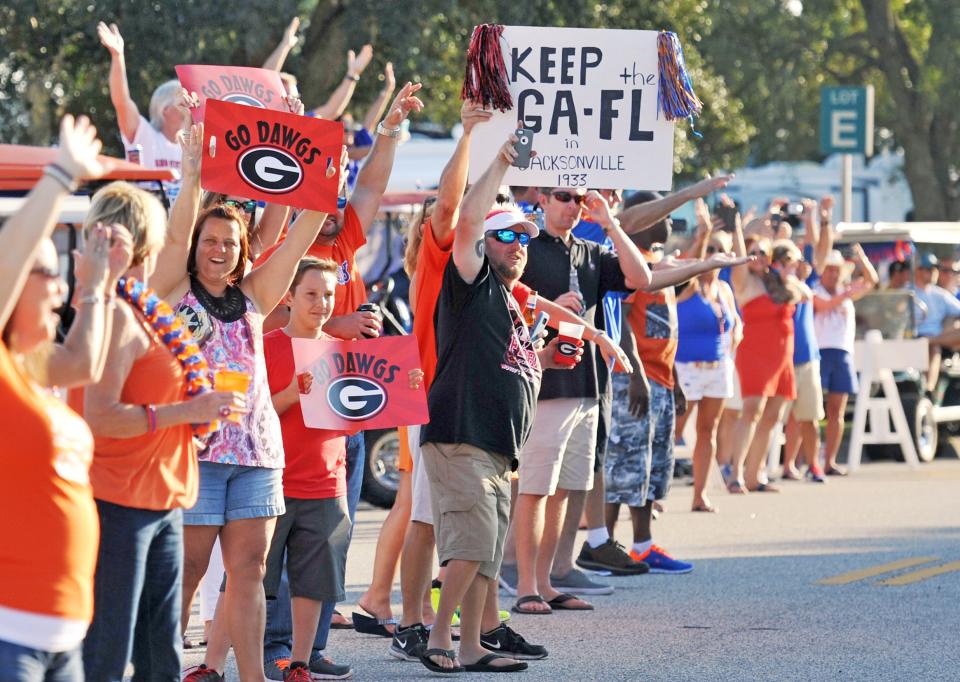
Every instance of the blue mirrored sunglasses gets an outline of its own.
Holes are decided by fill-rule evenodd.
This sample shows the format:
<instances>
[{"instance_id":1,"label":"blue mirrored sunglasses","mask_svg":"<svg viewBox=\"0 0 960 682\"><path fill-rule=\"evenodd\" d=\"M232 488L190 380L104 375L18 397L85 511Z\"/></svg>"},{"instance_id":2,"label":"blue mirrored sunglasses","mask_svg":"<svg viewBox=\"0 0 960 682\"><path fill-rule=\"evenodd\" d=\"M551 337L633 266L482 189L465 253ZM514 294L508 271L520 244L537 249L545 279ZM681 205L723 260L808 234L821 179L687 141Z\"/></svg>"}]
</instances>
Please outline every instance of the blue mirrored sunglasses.
<instances>
[{"instance_id":1,"label":"blue mirrored sunglasses","mask_svg":"<svg viewBox=\"0 0 960 682\"><path fill-rule=\"evenodd\" d=\"M519 241L521 247L526 247L530 240L530 235L525 232L517 232L507 228L497 230L489 230L486 234L492 237L499 242L507 244L511 244L515 241Z\"/></svg>"},{"instance_id":2,"label":"blue mirrored sunglasses","mask_svg":"<svg viewBox=\"0 0 960 682\"><path fill-rule=\"evenodd\" d=\"M346 197L340 196L339 195L337 202L337 208L339 209L343 209L347 206L347 201Z\"/></svg>"},{"instance_id":3,"label":"blue mirrored sunglasses","mask_svg":"<svg viewBox=\"0 0 960 682\"><path fill-rule=\"evenodd\" d=\"M223 201L223 205L235 207L246 213L250 214L254 213L257 207L257 200L251 200L240 201L236 200L228 199Z\"/></svg>"}]
</instances>

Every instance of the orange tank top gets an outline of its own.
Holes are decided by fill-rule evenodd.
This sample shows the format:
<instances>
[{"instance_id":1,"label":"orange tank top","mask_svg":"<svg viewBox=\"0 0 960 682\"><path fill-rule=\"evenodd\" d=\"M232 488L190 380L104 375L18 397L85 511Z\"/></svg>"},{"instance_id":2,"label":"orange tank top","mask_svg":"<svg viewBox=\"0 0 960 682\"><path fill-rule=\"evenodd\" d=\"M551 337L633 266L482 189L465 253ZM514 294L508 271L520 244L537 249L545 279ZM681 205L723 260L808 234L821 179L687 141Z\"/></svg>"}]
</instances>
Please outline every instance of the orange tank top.
<instances>
[{"instance_id":1,"label":"orange tank top","mask_svg":"<svg viewBox=\"0 0 960 682\"><path fill-rule=\"evenodd\" d=\"M130 438L95 437L95 456L90 475L95 497L100 500L128 507L158 511L192 507L197 498L199 479L196 449L189 423ZM148 351L134 363L121 392L120 402L131 405L162 405L187 400L185 377L180 363L157 337L149 326L143 323L152 341Z\"/></svg>"}]
</instances>

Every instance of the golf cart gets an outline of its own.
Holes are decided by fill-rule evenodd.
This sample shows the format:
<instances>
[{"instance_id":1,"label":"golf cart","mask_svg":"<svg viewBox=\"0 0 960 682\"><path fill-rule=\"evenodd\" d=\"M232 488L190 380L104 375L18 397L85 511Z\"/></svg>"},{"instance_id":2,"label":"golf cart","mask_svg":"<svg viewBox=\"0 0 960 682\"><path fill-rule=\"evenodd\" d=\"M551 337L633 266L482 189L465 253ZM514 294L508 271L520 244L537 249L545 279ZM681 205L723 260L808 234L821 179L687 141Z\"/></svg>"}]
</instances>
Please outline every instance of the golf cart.
<instances>
[{"instance_id":1,"label":"golf cart","mask_svg":"<svg viewBox=\"0 0 960 682\"><path fill-rule=\"evenodd\" d=\"M903 261L909 268L909 285L900 289L883 288L871 292L855 303L857 339L862 339L868 330L879 329L885 339L914 338L925 313L916 303L916 295L913 289L914 277L921 255L927 253L950 260L960 244L960 224L956 223L842 223L837 226L835 247L846 253L855 242L860 244L885 281L890 262ZM960 355L944 351L938 382L932 394L926 392L926 372L916 369L895 373L899 394L919 459L928 463L938 454L958 454L960 431ZM899 446L869 445L864 448L870 458L901 456Z\"/></svg>"}]
</instances>

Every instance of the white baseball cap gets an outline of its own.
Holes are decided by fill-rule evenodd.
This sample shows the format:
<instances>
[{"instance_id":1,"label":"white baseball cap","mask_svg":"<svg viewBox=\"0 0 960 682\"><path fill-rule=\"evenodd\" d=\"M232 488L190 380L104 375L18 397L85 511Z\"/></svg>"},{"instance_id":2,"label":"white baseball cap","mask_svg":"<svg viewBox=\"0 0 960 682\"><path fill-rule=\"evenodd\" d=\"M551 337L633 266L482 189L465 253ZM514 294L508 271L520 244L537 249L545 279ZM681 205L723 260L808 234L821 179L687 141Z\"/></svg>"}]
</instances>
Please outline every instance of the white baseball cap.
<instances>
[{"instance_id":1,"label":"white baseball cap","mask_svg":"<svg viewBox=\"0 0 960 682\"><path fill-rule=\"evenodd\" d=\"M522 227L527 234L532 238L536 238L539 233L539 229L536 224L527 219L517 206L505 206L493 210L487 214L484 223L484 231L498 230L518 226Z\"/></svg>"}]
</instances>

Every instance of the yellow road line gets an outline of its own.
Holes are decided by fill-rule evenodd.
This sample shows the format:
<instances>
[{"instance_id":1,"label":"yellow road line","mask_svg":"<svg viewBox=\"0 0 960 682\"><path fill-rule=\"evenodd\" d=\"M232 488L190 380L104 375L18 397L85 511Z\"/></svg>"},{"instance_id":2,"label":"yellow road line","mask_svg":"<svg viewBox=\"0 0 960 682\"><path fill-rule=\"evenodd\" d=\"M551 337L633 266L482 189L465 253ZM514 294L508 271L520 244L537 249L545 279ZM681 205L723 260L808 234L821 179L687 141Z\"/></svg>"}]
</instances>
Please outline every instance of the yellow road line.
<instances>
[{"instance_id":1,"label":"yellow road line","mask_svg":"<svg viewBox=\"0 0 960 682\"><path fill-rule=\"evenodd\" d=\"M910 558L846 573L820 580L817 584L828 585L842 585L903 569L938 560L938 556L928 556Z\"/></svg>"},{"instance_id":2,"label":"yellow road line","mask_svg":"<svg viewBox=\"0 0 960 682\"><path fill-rule=\"evenodd\" d=\"M880 581L879 584L890 586L900 586L915 583L933 577L947 573L960 571L960 560L911 572L892 578Z\"/></svg>"}]
</instances>

